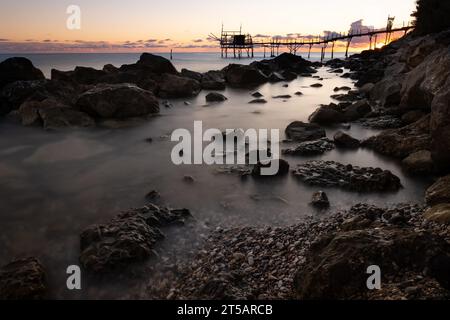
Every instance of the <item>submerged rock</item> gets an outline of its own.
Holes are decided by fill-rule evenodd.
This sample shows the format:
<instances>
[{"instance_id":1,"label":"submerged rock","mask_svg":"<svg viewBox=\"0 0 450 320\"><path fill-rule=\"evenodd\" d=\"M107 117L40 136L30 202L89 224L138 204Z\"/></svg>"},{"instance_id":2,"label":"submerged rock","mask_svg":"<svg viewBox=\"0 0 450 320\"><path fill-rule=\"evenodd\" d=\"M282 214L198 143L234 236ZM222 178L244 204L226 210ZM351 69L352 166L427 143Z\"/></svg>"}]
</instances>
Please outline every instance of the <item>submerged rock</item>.
<instances>
[{"instance_id":1,"label":"submerged rock","mask_svg":"<svg viewBox=\"0 0 450 320\"><path fill-rule=\"evenodd\" d=\"M286 154L302 156L306 156L319 155L331 150L335 147L333 142L326 138L321 139L312 141L306 141L301 143L297 146L293 148L283 150L283 153Z\"/></svg>"},{"instance_id":2,"label":"submerged rock","mask_svg":"<svg viewBox=\"0 0 450 320\"><path fill-rule=\"evenodd\" d=\"M252 96L256 98L260 98L264 96L259 92L255 92L251 94Z\"/></svg>"},{"instance_id":3,"label":"submerged rock","mask_svg":"<svg viewBox=\"0 0 450 320\"><path fill-rule=\"evenodd\" d=\"M326 137L326 133L325 130L316 124L306 123L299 121L295 121L288 125L285 131L288 138L298 142L302 142L306 141L315 140Z\"/></svg>"},{"instance_id":4,"label":"submerged rock","mask_svg":"<svg viewBox=\"0 0 450 320\"><path fill-rule=\"evenodd\" d=\"M358 148L360 145L360 141L341 131L338 131L334 136L334 142L338 147L347 148Z\"/></svg>"},{"instance_id":5,"label":"submerged rock","mask_svg":"<svg viewBox=\"0 0 450 320\"><path fill-rule=\"evenodd\" d=\"M154 245L164 237L160 229L160 227L178 223L184 223L185 219L191 216L188 209L174 210L163 207L158 207L154 205L150 205L141 208L128 210L121 213L106 224L93 225L85 229L80 236L80 242L81 248L80 261L83 267L91 272L102 273L120 270L134 262L142 261L151 256Z\"/></svg>"},{"instance_id":6,"label":"submerged rock","mask_svg":"<svg viewBox=\"0 0 450 320\"><path fill-rule=\"evenodd\" d=\"M100 84L82 94L77 100L76 105L78 109L98 118L126 118L143 116L159 112L159 103L152 93L130 84L119 84L115 85L105 84Z\"/></svg>"},{"instance_id":7,"label":"submerged rock","mask_svg":"<svg viewBox=\"0 0 450 320\"><path fill-rule=\"evenodd\" d=\"M262 98L257 98L259 99L254 99L249 102L249 104L264 104L268 102L266 100Z\"/></svg>"},{"instance_id":8,"label":"submerged rock","mask_svg":"<svg viewBox=\"0 0 450 320\"><path fill-rule=\"evenodd\" d=\"M16 260L0 268L0 300L39 300L44 299L47 291L46 274L42 265L39 260L33 257Z\"/></svg>"},{"instance_id":9,"label":"submerged rock","mask_svg":"<svg viewBox=\"0 0 450 320\"><path fill-rule=\"evenodd\" d=\"M387 170L383 170L379 168L363 167L359 167L350 165L346 165L332 161L313 160L299 165L294 169L293 174L302 181L311 185L327 187L338 187L352 191L361 192L390 192L399 190L402 186L399 178Z\"/></svg>"},{"instance_id":10,"label":"submerged rock","mask_svg":"<svg viewBox=\"0 0 450 320\"><path fill-rule=\"evenodd\" d=\"M309 86L313 88L318 88L323 87L323 84L317 83L313 84Z\"/></svg>"},{"instance_id":11,"label":"submerged rock","mask_svg":"<svg viewBox=\"0 0 450 320\"><path fill-rule=\"evenodd\" d=\"M319 209L325 209L329 207L330 205L330 203L328 197L326 193L322 191L318 191L313 194L312 197L311 205Z\"/></svg>"},{"instance_id":12,"label":"submerged rock","mask_svg":"<svg viewBox=\"0 0 450 320\"><path fill-rule=\"evenodd\" d=\"M222 102L227 100L227 98L223 95L219 93L214 92L210 92L212 93L207 94L205 98L207 102Z\"/></svg>"}]
</instances>

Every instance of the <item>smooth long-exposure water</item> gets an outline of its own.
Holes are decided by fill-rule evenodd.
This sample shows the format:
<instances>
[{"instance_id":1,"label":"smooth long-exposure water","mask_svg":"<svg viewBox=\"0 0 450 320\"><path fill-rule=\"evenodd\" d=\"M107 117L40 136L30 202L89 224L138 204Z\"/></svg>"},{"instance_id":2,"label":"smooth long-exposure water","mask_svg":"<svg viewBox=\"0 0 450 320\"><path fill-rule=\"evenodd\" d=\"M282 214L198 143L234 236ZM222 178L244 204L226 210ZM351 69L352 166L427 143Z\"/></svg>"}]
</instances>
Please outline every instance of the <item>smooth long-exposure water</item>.
<instances>
[{"instance_id":1,"label":"smooth long-exposure water","mask_svg":"<svg viewBox=\"0 0 450 320\"><path fill-rule=\"evenodd\" d=\"M28 128L4 121L0 122L0 189L1 199L0 222L0 264L6 263L16 256L36 255L48 266L55 297L70 298L74 296L92 298L96 296L95 288L81 293L73 293L65 290L65 267L78 263L78 238L82 229L93 223L108 221L121 209L142 206L148 202L144 196L153 189L160 191L161 202L172 207L184 207L190 209L197 223L208 225L212 228L221 227L266 225L277 226L293 224L310 215L327 215L314 211L309 204L312 193L320 189L302 184L291 175L278 179L242 179L234 174L217 174L217 166L197 165L174 166L170 157L174 144L169 136L176 128L185 128L192 131L194 120L202 120L204 129L211 128L225 129L242 128L280 129L281 139L284 139L284 130L289 123L296 120L306 121L319 104L332 102L330 96L336 86L353 86L352 81L327 72L325 68L320 68L318 75L324 78L323 88L310 88L318 79L300 77L283 87L284 83L266 84L256 89L269 101L263 105L248 104L254 91L227 88L223 93L229 100L223 103L205 105L205 95L209 92L203 91L195 98L171 101L173 108L161 108L161 114L138 126L118 129L103 128L47 132L39 128ZM368 150L360 149L351 151L334 150L322 156L310 158L296 157L284 157L293 166L309 159L323 159L363 166L374 166L390 170L400 178L404 188L395 193L371 194L360 194L332 188L322 188L330 197L331 211L361 202L383 205L400 202L421 202L426 182L404 175L396 161L381 157ZM378 132L353 125L348 132L359 140ZM164 241L164 246L183 246L176 239L169 237ZM289 94L293 97L285 101L271 97L282 94ZM196 182L189 184L182 180L185 175L193 176ZM193 229L181 227L178 232L185 233L187 238ZM337 129L327 129L327 134L330 138ZM219 61L211 69L218 69L224 61ZM281 150L293 145L281 143ZM293 95L297 91L303 91L303 96ZM110 296L119 297L123 294L118 292ZM192 105L185 105L183 101L189 101ZM151 136L153 143L146 141Z\"/></svg>"}]
</instances>

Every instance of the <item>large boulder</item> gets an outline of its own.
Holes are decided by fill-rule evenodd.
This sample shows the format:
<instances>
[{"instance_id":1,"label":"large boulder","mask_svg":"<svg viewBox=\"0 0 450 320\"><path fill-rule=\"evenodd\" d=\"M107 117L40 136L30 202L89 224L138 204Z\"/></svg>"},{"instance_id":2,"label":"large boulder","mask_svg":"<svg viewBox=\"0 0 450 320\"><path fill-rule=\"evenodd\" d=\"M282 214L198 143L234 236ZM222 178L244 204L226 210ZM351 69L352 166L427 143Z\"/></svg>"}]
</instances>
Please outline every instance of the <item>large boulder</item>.
<instances>
[{"instance_id":1,"label":"large boulder","mask_svg":"<svg viewBox=\"0 0 450 320\"><path fill-rule=\"evenodd\" d=\"M363 167L359 167L350 165L346 165L332 161L313 160L298 165L292 174L306 184L323 187L340 187L351 191L360 192L391 192L398 191L402 186L399 178L387 170L383 170L379 168Z\"/></svg>"},{"instance_id":2,"label":"large boulder","mask_svg":"<svg viewBox=\"0 0 450 320\"><path fill-rule=\"evenodd\" d=\"M354 121L363 117L370 113L373 110L367 100L363 99L355 102L349 106L345 108L344 112L344 116L347 122L348 121Z\"/></svg>"},{"instance_id":3,"label":"large boulder","mask_svg":"<svg viewBox=\"0 0 450 320\"><path fill-rule=\"evenodd\" d=\"M378 101L382 107L387 107L398 106L401 100L402 78L404 77L394 76L387 76L382 80L375 84L369 95L371 100Z\"/></svg>"},{"instance_id":4,"label":"large boulder","mask_svg":"<svg viewBox=\"0 0 450 320\"><path fill-rule=\"evenodd\" d=\"M44 299L47 291L46 274L44 268L37 258L32 257L15 260L8 264L0 268L0 300L39 300Z\"/></svg>"},{"instance_id":5,"label":"large boulder","mask_svg":"<svg viewBox=\"0 0 450 320\"><path fill-rule=\"evenodd\" d=\"M371 137L363 141L363 146L370 148L382 154L402 159L417 151L426 150L429 148L431 141L431 137L429 131L430 116L428 115L414 123L399 129L395 129L387 130L376 136Z\"/></svg>"},{"instance_id":6,"label":"large boulder","mask_svg":"<svg viewBox=\"0 0 450 320\"><path fill-rule=\"evenodd\" d=\"M72 71L61 71L54 69L51 70L51 79L58 81L71 81L80 84L90 85L95 84L102 82L102 78L107 75L107 72L88 67L82 67L78 66Z\"/></svg>"},{"instance_id":7,"label":"large boulder","mask_svg":"<svg viewBox=\"0 0 450 320\"><path fill-rule=\"evenodd\" d=\"M160 77L158 84L158 96L162 98L180 98L191 97L196 95L200 92L201 88L200 83L195 80L171 74L165 74Z\"/></svg>"},{"instance_id":8,"label":"large boulder","mask_svg":"<svg viewBox=\"0 0 450 320\"><path fill-rule=\"evenodd\" d=\"M430 208L425 212L424 217L427 220L440 223L450 225L450 203L443 203L434 206Z\"/></svg>"},{"instance_id":9,"label":"large boulder","mask_svg":"<svg viewBox=\"0 0 450 320\"><path fill-rule=\"evenodd\" d=\"M208 93L205 98L207 102L222 102L227 100L227 98L223 95L219 93L215 92L210 92L212 93Z\"/></svg>"},{"instance_id":10,"label":"large boulder","mask_svg":"<svg viewBox=\"0 0 450 320\"><path fill-rule=\"evenodd\" d=\"M326 137L326 133L325 130L316 124L310 123L306 123L299 121L295 121L289 124L285 130L286 135L288 138L298 142L310 141L320 139Z\"/></svg>"},{"instance_id":11,"label":"large boulder","mask_svg":"<svg viewBox=\"0 0 450 320\"><path fill-rule=\"evenodd\" d=\"M442 238L429 232L416 232L413 227L401 228L394 228L387 226L357 230L341 231L325 235L312 245L307 254L305 267L297 272L294 282L294 288L299 299L356 299L367 296L371 291L367 289L367 268L372 265L380 266L383 279L394 277L398 273L398 269L421 274L425 268L429 271L427 275L437 280L442 287L449 289L450 248L448 243Z\"/></svg>"},{"instance_id":12,"label":"large boulder","mask_svg":"<svg viewBox=\"0 0 450 320\"><path fill-rule=\"evenodd\" d=\"M201 79L201 83L202 89L209 90L224 90L226 86L226 82L224 74L222 71L218 71L212 70L203 74Z\"/></svg>"},{"instance_id":13,"label":"large boulder","mask_svg":"<svg viewBox=\"0 0 450 320\"><path fill-rule=\"evenodd\" d=\"M405 108L424 109L429 110L434 97L444 86L450 74L450 53L448 48L442 48L433 52L419 65L410 72L408 73L402 86L401 95L402 97L400 105Z\"/></svg>"},{"instance_id":14,"label":"large boulder","mask_svg":"<svg viewBox=\"0 0 450 320\"><path fill-rule=\"evenodd\" d=\"M158 74L162 74L166 73L171 74L178 74L177 70L169 60L161 56L156 55L148 53L143 53L137 63L138 66L143 66L147 70L154 73Z\"/></svg>"},{"instance_id":15,"label":"large boulder","mask_svg":"<svg viewBox=\"0 0 450 320\"><path fill-rule=\"evenodd\" d=\"M18 81L22 81L41 80L45 79L43 73L38 69L34 67L31 61L25 58L21 57L13 57L6 60L0 63L0 89L6 85L13 82Z\"/></svg>"},{"instance_id":16,"label":"large boulder","mask_svg":"<svg viewBox=\"0 0 450 320\"><path fill-rule=\"evenodd\" d=\"M254 67L245 65L231 64L223 69L227 83L231 86L238 87L253 87L267 82L268 80L267 76L262 73L261 71Z\"/></svg>"},{"instance_id":17,"label":"large boulder","mask_svg":"<svg viewBox=\"0 0 450 320\"><path fill-rule=\"evenodd\" d=\"M67 127L90 127L95 125L95 121L86 113L76 110L52 98L48 98L42 101L32 101L32 100L24 102L20 107L18 113L21 119L23 125L29 126L30 125L41 125L46 129L55 129Z\"/></svg>"},{"instance_id":18,"label":"large boulder","mask_svg":"<svg viewBox=\"0 0 450 320\"><path fill-rule=\"evenodd\" d=\"M360 141L357 139L341 131L338 131L333 137L335 145L338 147L343 148L347 148L351 149L358 148L360 145Z\"/></svg>"},{"instance_id":19,"label":"large boulder","mask_svg":"<svg viewBox=\"0 0 450 320\"><path fill-rule=\"evenodd\" d=\"M450 175L448 175L438 179L433 185L428 188L426 192L425 199L427 204L432 206L443 203L450 203Z\"/></svg>"},{"instance_id":20,"label":"large boulder","mask_svg":"<svg viewBox=\"0 0 450 320\"><path fill-rule=\"evenodd\" d=\"M51 97L56 99L67 105L71 105L73 104L82 88L58 81L42 80L34 80L30 81L17 81L7 85L0 91L0 116L8 113L12 110L18 109L21 105L23 103L28 100L37 101L41 101L47 98Z\"/></svg>"},{"instance_id":21,"label":"large boulder","mask_svg":"<svg viewBox=\"0 0 450 320\"><path fill-rule=\"evenodd\" d=\"M432 108L430 124L431 138L431 147L432 157L438 169L445 172L450 172L450 98L450 77L449 77L444 88L434 97L431 108Z\"/></svg>"},{"instance_id":22,"label":"large boulder","mask_svg":"<svg viewBox=\"0 0 450 320\"><path fill-rule=\"evenodd\" d=\"M98 273L104 273L121 270L127 267L130 263L142 261L151 256L154 245L164 237L159 227L172 224L183 223L186 218L190 217L189 210L184 209L178 210L171 210L167 208L150 205L145 207L130 210L122 212L106 224L93 225L85 229L80 236L80 245L81 249L80 260L82 266L91 272Z\"/></svg>"},{"instance_id":23,"label":"large boulder","mask_svg":"<svg viewBox=\"0 0 450 320\"><path fill-rule=\"evenodd\" d=\"M118 118L118 119L143 116L159 112L159 104L157 100L151 92L142 89L132 84L100 84L80 95L76 103L76 107L81 111L85 112L96 118Z\"/></svg>"},{"instance_id":24,"label":"large boulder","mask_svg":"<svg viewBox=\"0 0 450 320\"><path fill-rule=\"evenodd\" d=\"M320 106L314 113L309 116L309 122L324 125L328 125L343 122L345 121L344 115L340 112L334 109L327 106Z\"/></svg>"}]
</instances>

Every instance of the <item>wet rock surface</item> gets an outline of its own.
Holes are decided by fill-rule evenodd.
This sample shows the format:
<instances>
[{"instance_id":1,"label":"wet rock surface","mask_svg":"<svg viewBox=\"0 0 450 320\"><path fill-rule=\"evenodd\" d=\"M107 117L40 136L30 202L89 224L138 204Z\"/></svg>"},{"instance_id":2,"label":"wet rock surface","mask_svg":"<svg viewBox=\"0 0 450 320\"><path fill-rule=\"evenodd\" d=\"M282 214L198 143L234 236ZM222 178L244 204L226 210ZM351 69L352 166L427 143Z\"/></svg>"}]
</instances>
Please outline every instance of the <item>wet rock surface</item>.
<instances>
[{"instance_id":1,"label":"wet rock surface","mask_svg":"<svg viewBox=\"0 0 450 320\"><path fill-rule=\"evenodd\" d=\"M319 155L329 151L333 150L335 146L333 142L326 138L322 138L322 139L311 141L302 142L297 146L293 148L287 149L282 150L283 154L286 154L300 156L308 156Z\"/></svg>"},{"instance_id":2,"label":"wet rock surface","mask_svg":"<svg viewBox=\"0 0 450 320\"><path fill-rule=\"evenodd\" d=\"M304 183L316 186L331 187L337 187L357 192L391 192L399 190L401 187L400 179L389 171L378 168L364 167L359 167L350 165L346 165L332 161L313 160L302 164L297 165L293 172L294 176L298 178Z\"/></svg>"},{"instance_id":3,"label":"wet rock surface","mask_svg":"<svg viewBox=\"0 0 450 320\"><path fill-rule=\"evenodd\" d=\"M44 268L37 258L31 257L22 259L15 260L8 264L0 268L0 300L39 300L44 299L47 292L46 274Z\"/></svg>"},{"instance_id":4,"label":"wet rock surface","mask_svg":"<svg viewBox=\"0 0 450 320\"><path fill-rule=\"evenodd\" d=\"M333 139L336 146L341 148L345 148L354 149L359 147L360 145L360 141L341 131L339 131L334 135Z\"/></svg>"},{"instance_id":5,"label":"wet rock surface","mask_svg":"<svg viewBox=\"0 0 450 320\"><path fill-rule=\"evenodd\" d=\"M444 203L450 203L450 175L448 175L438 179L435 183L428 188L425 195L425 199L426 203L430 205L434 205Z\"/></svg>"},{"instance_id":6,"label":"wet rock surface","mask_svg":"<svg viewBox=\"0 0 450 320\"><path fill-rule=\"evenodd\" d=\"M287 137L295 141L300 142L314 140L326 137L326 131L317 124L306 123L299 121L295 121L288 125L285 131Z\"/></svg>"},{"instance_id":7,"label":"wet rock surface","mask_svg":"<svg viewBox=\"0 0 450 320\"><path fill-rule=\"evenodd\" d=\"M45 78L42 72L38 69L34 67L31 61L25 58L19 57L13 57L15 58L10 58L0 63L0 89L7 85L16 81L44 80Z\"/></svg>"},{"instance_id":8,"label":"wet rock surface","mask_svg":"<svg viewBox=\"0 0 450 320\"><path fill-rule=\"evenodd\" d=\"M208 94L207 94L205 98L207 102L222 102L227 100L227 98L223 95L219 93L213 92Z\"/></svg>"},{"instance_id":9,"label":"wet rock surface","mask_svg":"<svg viewBox=\"0 0 450 320\"><path fill-rule=\"evenodd\" d=\"M149 205L144 207L125 211L119 214L108 223L104 224L90 226L83 231L80 236L80 246L81 250L80 259L82 266L91 272L98 273L104 273L116 271L126 268L130 263L142 261L148 258L152 255L154 245L164 237L160 227L176 224L183 224L185 220L190 217L190 213L188 209L173 210L163 207L159 207L155 205Z\"/></svg>"},{"instance_id":10,"label":"wet rock surface","mask_svg":"<svg viewBox=\"0 0 450 320\"><path fill-rule=\"evenodd\" d=\"M449 297L448 277L449 231L440 225L424 220L422 207L417 205L401 204L385 208L380 208L365 204L359 204L346 211L340 211L321 219L309 219L303 223L287 227L275 228L269 227L261 228L247 227L228 229L217 228L209 237L194 259L180 267L178 274L167 283L151 286L148 297L176 299L315 299L337 298L342 299L445 299ZM379 264L382 268L382 290L367 290L366 283L367 277L366 268L372 264Z\"/></svg>"},{"instance_id":11,"label":"wet rock surface","mask_svg":"<svg viewBox=\"0 0 450 320\"><path fill-rule=\"evenodd\" d=\"M78 98L76 105L78 109L99 118L125 118L141 116L159 112L159 103L151 92L142 89L134 85L128 84L123 84L113 85L104 84L98 85L84 93Z\"/></svg>"},{"instance_id":12,"label":"wet rock surface","mask_svg":"<svg viewBox=\"0 0 450 320\"><path fill-rule=\"evenodd\" d=\"M311 205L319 209L325 209L329 207L330 205L330 203L328 197L326 193L322 191L317 191L319 192L315 192L312 196Z\"/></svg>"}]
</instances>

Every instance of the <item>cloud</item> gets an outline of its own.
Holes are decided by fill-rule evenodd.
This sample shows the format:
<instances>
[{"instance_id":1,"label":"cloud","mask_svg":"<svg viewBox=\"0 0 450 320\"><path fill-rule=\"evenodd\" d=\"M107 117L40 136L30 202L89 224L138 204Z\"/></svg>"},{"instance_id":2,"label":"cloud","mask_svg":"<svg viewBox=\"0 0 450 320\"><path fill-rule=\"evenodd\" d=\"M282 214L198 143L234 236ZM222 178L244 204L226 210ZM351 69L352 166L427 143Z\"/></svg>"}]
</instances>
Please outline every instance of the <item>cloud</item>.
<instances>
[{"instance_id":1,"label":"cloud","mask_svg":"<svg viewBox=\"0 0 450 320\"><path fill-rule=\"evenodd\" d=\"M195 39L191 41L195 43L199 43L203 42L203 39Z\"/></svg>"},{"instance_id":2,"label":"cloud","mask_svg":"<svg viewBox=\"0 0 450 320\"><path fill-rule=\"evenodd\" d=\"M0 42L6 42L11 40L8 39L4 39L0 38Z\"/></svg>"},{"instance_id":3,"label":"cloud","mask_svg":"<svg viewBox=\"0 0 450 320\"><path fill-rule=\"evenodd\" d=\"M271 37L270 35L260 34L255 34L257 35L253 36L253 38L271 38Z\"/></svg>"}]
</instances>

